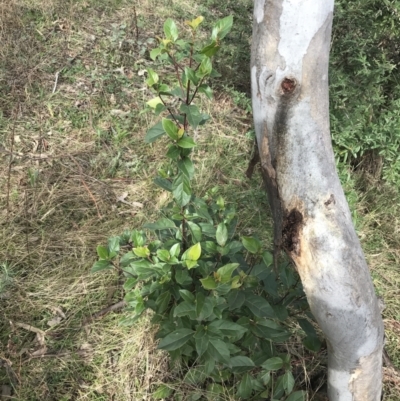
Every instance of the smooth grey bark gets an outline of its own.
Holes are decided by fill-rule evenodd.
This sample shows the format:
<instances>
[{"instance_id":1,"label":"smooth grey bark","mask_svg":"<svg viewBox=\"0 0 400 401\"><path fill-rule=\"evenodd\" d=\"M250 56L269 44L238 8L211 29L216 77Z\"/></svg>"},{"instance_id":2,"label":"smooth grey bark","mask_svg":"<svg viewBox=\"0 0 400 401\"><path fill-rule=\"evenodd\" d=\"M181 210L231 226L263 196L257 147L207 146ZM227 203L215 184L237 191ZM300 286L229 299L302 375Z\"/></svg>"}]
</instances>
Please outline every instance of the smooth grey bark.
<instances>
[{"instance_id":1,"label":"smooth grey bark","mask_svg":"<svg viewBox=\"0 0 400 401\"><path fill-rule=\"evenodd\" d=\"M382 373L383 323L368 268L351 219L351 215L336 171L329 126L328 65L334 0L255 0L251 68L253 112L260 159L274 221L274 244L277 251L284 250L293 260L300 276L312 311L326 338L328 346L328 396L331 401L377 401L381 399Z\"/></svg>"}]
</instances>

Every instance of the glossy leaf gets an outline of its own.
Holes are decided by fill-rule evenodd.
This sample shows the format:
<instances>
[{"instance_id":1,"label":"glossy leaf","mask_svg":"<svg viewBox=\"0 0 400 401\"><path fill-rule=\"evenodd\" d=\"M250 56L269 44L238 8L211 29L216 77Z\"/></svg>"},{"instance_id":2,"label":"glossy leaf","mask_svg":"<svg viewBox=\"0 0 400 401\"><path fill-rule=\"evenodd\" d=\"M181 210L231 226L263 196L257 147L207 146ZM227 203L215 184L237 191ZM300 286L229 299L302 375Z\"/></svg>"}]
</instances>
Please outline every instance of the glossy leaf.
<instances>
[{"instance_id":1,"label":"glossy leaf","mask_svg":"<svg viewBox=\"0 0 400 401\"><path fill-rule=\"evenodd\" d=\"M96 262L95 262L91 269L91 271L92 273L97 272L103 270L108 270L113 269L113 266L110 261L106 260L100 260Z\"/></svg>"},{"instance_id":2,"label":"glossy leaf","mask_svg":"<svg viewBox=\"0 0 400 401\"><path fill-rule=\"evenodd\" d=\"M241 239L244 247L251 253L254 254L256 254L260 252L262 245L259 240L253 237L249 237L243 236Z\"/></svg>"},{"instance_id":3,"label":"glossy leaf","mask_svg":"<svg viewBox=\"0 0 400 401\"><path fill-rule=\"evenodd\" d=\"M185 149L190 149L196 146L196 144L192 138L188 137L182 137L177 143L178 146Z\"/></svg>"},{"instance_id":4,"label":"glossy leaf","mask_svg":"<svg viewBox=\"0 0 400 401\"><path fill-rule=\"evenodd\" d=\"M200 280L204 289L209 290L213 290L217 288L217 284L215 280L215 279L211 276L208 277Z\"/></svg>"},{"instance_id":5,"label":"glossy leaf","mask_svg":"<svg viewBox=\"0 0 400 401\"><path fill-rule=\"evenodd\" d=\"M213 29L211 39L215 40L219 39L220 40L224 38L230 31L232 27L233 23L233 16L231 15L219 20L215 25Z\"/></svg>"},{"instance_id":6,"label":"glossy leaf","mask_svg":"<svg viewBox=\"0 0 400 401\"><path fill-rule=\"evenodd\" d=\"M167 351L173 351L181 347L189 341L193 337L194 331L186 328L181 328L169 334L160 341L158 348L163 349Z\"/></svg>"},{"instance_id":7,"label":"glossy leaf","mask_svg":"<svg viewBox=\"0 0 400 401\"><path fill-rule=\"evenodd\" d=\"M230 282L233 271L240 265L237 263L231 263L226 265L225 265L218 269L216 273L218 278L221 283L225 283Z\"/></svg>"},{"instance_id":8,"label":"glossy leaf","mask_svg":"<svg viewBox=\"0 0 400 401\"><path fill-rule=\"evenodd\" d=\"M225 246L226 243L228 239L228 231L226 226L224 223L220 223L217 228L216 233L216 238L217 242L221 247Z\"/></svg>"},{"instance_id":9,"label":"glossy leaf","mask_svg":"<svg viewBox=\"0 0 400 401\"><path fill-rule=\"evenodd\" d=\"M109 259L109 251L107 247L101 246L97 246L97 254L100 259L107 260Z\"/></svg>"},{"instance_id":10,"label":"glossy leaf","mask_svg":"<svg viewBox=\"0 0 400 401\"><path fill-rule=\"evenodd\" d=\"M164 31L166 38L170 40L175 41L178 39L178 30L176 24L172 19L169 18L165 21L164 26Z\"/></svg>"},{"instance_id":11,"label":"glossy leaf","mask_svg":"<svg viewBox=\"0 0 400 401\"><path fill-rule=\"evenodd\" d=\"M168 119L164 118L162 120L162 126L164 130L167 134L172 140L177 140L180 138L179 137L178 133L179 129L174 122Z\"/></svg>"}]
</instances>

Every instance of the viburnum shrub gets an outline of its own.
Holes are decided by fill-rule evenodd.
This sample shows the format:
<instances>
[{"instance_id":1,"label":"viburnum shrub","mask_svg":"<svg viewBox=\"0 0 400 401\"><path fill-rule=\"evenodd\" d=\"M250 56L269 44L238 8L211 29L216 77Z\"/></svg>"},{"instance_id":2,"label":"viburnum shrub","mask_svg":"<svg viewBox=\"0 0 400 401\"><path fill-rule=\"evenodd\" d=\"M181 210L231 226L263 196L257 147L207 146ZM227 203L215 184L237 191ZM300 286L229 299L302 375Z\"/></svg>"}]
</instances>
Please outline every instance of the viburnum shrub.
<instances>
[{"instance_id":1,"label":"viburnum shrub","mask_svg":"<svg viewBox=\"0 0 400 401\"><path fill-rule=\"evenodd\" d=\"M245 236L238 238L236 232L237 217L234 206L220 197L197 197L192 188L195 167L191 156L196 144L191 133L207 121L209 116L201 112L195 103L200 93L212 99L212 91L207 81L218 73L213 69L212 60L232 26L232 16L218 20L213 29L209 43L203 46L198 43L196 33L203 19L199 17L187 22L191 38L181 39L175 22L168 18L164 25L165 38L159 38L159 46L151 51L150 56L155 62L172 64L175 74L174 78L168 77L169 82L176 82L175 88L165 84L154 70L148 69L147 83L157 96L147 103L159 115L165 112L165 117L147 132L145 140L150 143L162 137L167 139L166 157L170 160L169 173L161 172L154 182L172 195L173 200L162 212L163 217L152 223L145 224L141 230L126 231L120 236L110 238L107 246L98 246L97 251L99 258L91 270L115 269L122 272L126 279L124 287L127 306L121 325L132 325L148 309L152 310L151 320L158 328L159 348L168 352L172 363L178 363L183 373L180 381L188 384L189 391L185 393L185 400L218 399L224 396L255 400L268 399L293 401L306 399L304 391L295 391L295 380L292 372L291 357L281 345L292 336L287 320L290 315L303 315L308 307L299 278L287 262L277 267L279 271L274 270L272 255L257 238ZM303 342L311 350L318 351L320 343L312 324L305 318L297 319L305 334ZM183 397L170 386L162 385L153 394L154 399L172 397L175 401Z\"/></svg>"}]
</instances>

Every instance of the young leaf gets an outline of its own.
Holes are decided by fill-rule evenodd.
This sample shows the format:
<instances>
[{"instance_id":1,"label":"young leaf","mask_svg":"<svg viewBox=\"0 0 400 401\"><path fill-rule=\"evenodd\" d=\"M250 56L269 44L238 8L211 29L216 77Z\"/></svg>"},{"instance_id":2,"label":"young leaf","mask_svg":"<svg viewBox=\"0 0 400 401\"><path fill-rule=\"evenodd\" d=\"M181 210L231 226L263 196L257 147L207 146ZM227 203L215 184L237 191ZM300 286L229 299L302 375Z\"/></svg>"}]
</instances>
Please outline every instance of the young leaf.
<instances>
[{"instance_id":1,"label":"young leaf","mask_svg":"<svg viewBox=\"0 0 400 401\"><path fill-rule=\"evenodd\" d=\"M233 23L233 17L234 16L230 15L218 21L215 25L212 32L212 37L211 35L212 40L223 39L230 31L232 27Z\"/></svg>"},{"instance_id":2,"label":"young leaf","mask_svg":"<svg viewBox=\"0 0 400 401\"><path fill-rule=\"evenodd\" d=\"M239 263L231 263L226 265L225 265L218 269L216 273L218 278L221 283L226 283L230 281L233 272L239 265Z\"/></svg>"},{"instance_id":3,"label":"young leaf","mask_svg":"<svg viewBox=\"0 0 400 401\"><path fill-rule=\"evenodd\" d=\"M253 237L249 237L243 236L241 239L244 247L251 253L254 254L258 254L261 249L262 245L259 240Z\"/></svg>"},{"instance_id":4,"label":"young leaf","mask_svg":"<svg viewBox=\"0 0 400 401\"><path fill-rule=\"evenodd\" d=\"M146 247L137 247L132 249L136 256L143 258L148 258L146 257L150 256L150 252L148 248Z\"/></svg>"},{"instance_id":5,"label":"young leaf","mask_svg":"<svg viewBox=\"0 0 400 401\"><path fill-rule=\"evenodd\" d=\"M201 252L201 246L200 242L199 242L186 250L182 257L183 260L189 260L196 261L200 258Z\"/></svg>"},{"instance_id":6,"label":"young leaf","mask_svg":"<svg viewBox=\"0 0 400 401\"><path fill-rule=\"evenodd\" d=\"M161 54L162 49L160 48L155 48L150 51L150 58L154 61L157 57L160 53Z\"/></svg>"},{"instance_id":7,"label":"young leaf","mask_svg":"<svg viewBox=\"0 0 400 401\"><path fill-rule=\"evenodd\" d=\"M204 289L209 290L213 290L217 288L217 284L213 277L211 276L208 277L200 280Z\"/></svg>"},{"instance_id":8,"label":"young leaf","mask_svg":"<svg viewBox=\"0 0 400 401\"><path fill-rule=\"evenodd\" d=\"M216 234L216 238L217 242L221 247L225 246L226 243L228 238L228 231L226 226L224 223L220 223L217 228Z\"/></svg>"},{"instance_id":9,"label":"young leaf","mask_svg":"<svg viewBox=\"0 0 400 401\"><path fill-rule=\"evenodd\" d=\"M160 341L158 348L163 349L167 351L173 351L181 347L185 344L193 337L194 331L186 328L181 328L169 334Z\"/></svg>"},{"instance_id":10,"label":"young leaf","mask_svg":"<svg viewBox=\"0 0 400 401\"><path fill-rule=\"evenodd\" d=\"M193 30L196 30L200 24L201 24L204 19L203 15L198 17L190 21L186 21L186 24L190 26Z\"/></svg>"},{"instance_id":11,"label":"young leaf","mask_svg":"<svg viewBox=\"0 0 400 401\"><path fill-rule=\"evenodd\" d=\"M146 81L147 85L151 86L150 87L159 82L159 78L157 73L152 69L148 68L150 69L147 69L148 77Z\"/></svg>"},{"instance_id":12,"label":"young leaf","mask_svg":"<svg viewBox=\"0 0 400 401\"><path fill-rule=\"evenodd\" d=\"M165 131L162 125L162 123L161 121L155 125L147 131L145 138L145 142L147 143L151 143L153 142L160 137L165 134Z\"/></svg>"},{"instance_id":13,"label":"young leaf","mask_svg":"<svg viewBox=\"0 0 400 401\"><path fill-rule=\"evenodd\" d=\"M104 260L108 260L109 258L109 251L107 247L101 246L97 246L97 253L99 258Z\"/></svg>"},{"instance_id":14,"label":"young leaf","mask_svg":"<svg viewBox=\"0 0 400 401\"><path fill-rule=\"evenodd\" d=\"M192 138L190 137L182 137L177 143L178 146L182 148L188 149L192 148L196 146L196 144Z\"/></svg>"},{"instance_id":15,"label":"young leaf","mask_svg":"<svg viewBox=\"0 0 400 401\"><path fill-rule=\"evenodd\" d=\"M166 38L170 40L175 41L178 39L178 30L176 24L172 19L169 18L165 21L164 26L164 31Z\"/></svg>"},{"instance_id":16,"label":"young leaf","mask_svg":"<svg viewBox=\"0 0 400 401\"><path fill-rule=\"evenodd\" d=\"M162 100L161 101L160 97L156 97L146 102L146 104L150 107L154 109L156 109L157 106L161 104L162 105L163 105Z\"/></svg>"},{"instance_id":17,"label":"young leaf","mask_svg":"<svg viewBox=\"0 0 400 401\"><path fill-rule=\"evenodd\" d=\"M218 42L214 40L209 44L207 45L201 50L201 53L208 57L211 57L215 55L220 48L220 46Z\"/></svg>"},{"instance_id":18,"label":"young leaf","mask_svg":"<svg viewBox=\"0 0 400 401\"><path fill-rule=\"evenodd\" d=\"M198 77L199 78L203 78L208 75L210 75L212 70L212 66L211 59L208 57L204 57L196 73L196 74Z\"/></svg>"},{"instance_id":19,"label":"young leaf","mask_svg":"<svg viewBox=\"0 0 400 401\"><path fill-rule=\"evenodd\" d=\"M179 137L178 133L179 129L174 122L165 118L163 118L162 121L162 125L164 130L167 134L172 140L177 140L180 138Z\"/></svg>"}]
</instances>

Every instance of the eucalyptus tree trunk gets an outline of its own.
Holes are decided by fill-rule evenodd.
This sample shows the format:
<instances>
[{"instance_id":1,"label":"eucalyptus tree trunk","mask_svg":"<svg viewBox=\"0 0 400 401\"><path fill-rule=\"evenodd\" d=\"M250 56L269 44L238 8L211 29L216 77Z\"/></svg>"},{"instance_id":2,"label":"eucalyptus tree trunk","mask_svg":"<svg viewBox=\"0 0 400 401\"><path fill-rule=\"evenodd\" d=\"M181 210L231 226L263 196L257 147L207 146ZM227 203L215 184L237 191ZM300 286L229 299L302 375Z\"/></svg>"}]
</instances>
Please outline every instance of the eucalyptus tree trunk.
<instances>
[{"instance_id":1,"label":"eucalyptus tree trunk","mask_svg":"<svg viewBox=\"0 0 400 401\"><path fill-rule=\"evenodd\" d=\"M383 325L378 303L365 259L353 225L350 212L336 171L329 126L328 65L334 0L255 0L251 70L253 113L261 165L274 220L274 237L276 253L283 250L291 257L301 278L312 311L326 338L328 346L328 396L331 401L379 401L381 396L382 382Z\"/></svg>"}]
</instances>

